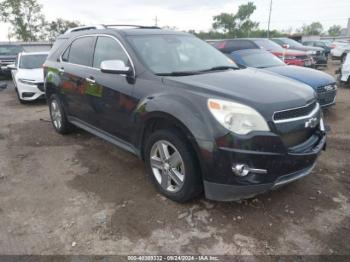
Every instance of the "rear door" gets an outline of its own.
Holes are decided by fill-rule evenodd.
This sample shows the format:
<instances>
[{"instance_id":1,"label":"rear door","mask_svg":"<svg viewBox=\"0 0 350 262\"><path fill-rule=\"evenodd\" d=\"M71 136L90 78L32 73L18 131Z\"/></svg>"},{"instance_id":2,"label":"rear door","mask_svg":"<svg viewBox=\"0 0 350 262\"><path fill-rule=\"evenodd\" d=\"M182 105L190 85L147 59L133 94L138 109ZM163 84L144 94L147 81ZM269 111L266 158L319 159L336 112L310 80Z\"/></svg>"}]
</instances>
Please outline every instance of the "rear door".
<instances>
[{"instance_id":1,"label":"rear door","mask_svg":"<svg viewBox=\"0 0 350 262\"><path fill-rule=\"evenodd\" d=\"M88 78L94 70L92 67L93 54L96 37L92 36L85 36L75 39L64 52L61 58L62 62L60 64L59 71L61 75L62 83L61 95L68 111L68 115L75 117L88 123L92 123L93 113L88 106L85 96L89 86L89 82Z\"/></svg>"},{"instance_id":2,"label":"rear door","mask_svg":"<svg viewBox=\"0 0 350 262\"><path fill-rule=\"evenodd\" d=\"M95 69L94 74L89 76L95 82L91 82L89 89L85 94L88 104L89 110L94 112L94 124L100 129L127 142L130 142L130 135L132 112L136 106L137 100L133 99L132 95L135 81L132 77L119 74L104 73L100 71L101 62L109 60L119 60L123 61L125 65L130 67L134 71L131 61L126 51L117 38L104 35L97 38L93 62L93 66Z\"/></svg>"}]
</instances>

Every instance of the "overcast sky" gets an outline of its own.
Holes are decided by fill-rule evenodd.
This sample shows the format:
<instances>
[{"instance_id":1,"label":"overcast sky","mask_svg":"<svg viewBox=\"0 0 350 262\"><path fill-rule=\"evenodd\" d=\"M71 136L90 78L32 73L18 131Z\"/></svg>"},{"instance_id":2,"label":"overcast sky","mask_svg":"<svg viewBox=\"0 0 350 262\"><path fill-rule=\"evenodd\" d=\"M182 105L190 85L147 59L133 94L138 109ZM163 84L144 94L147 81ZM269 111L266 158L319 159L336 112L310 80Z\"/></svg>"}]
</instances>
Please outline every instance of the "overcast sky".
<instances>
[{"instance_id":1,"label":"overcast sky","mask_svg":"<svg viewBox=\"0 0 350 262\"><path fill-rule=\"evenodd\" d=\"M233 13L237 11L239 5L249 2L242 0L130 0L99 0L95 1L83 0L38 0L43 6L43 11L48 20L52 20L59 17L71 20L77 20L84 24L119 23L125 24L128 23L134 24L153 25L155 22L155 17L158 17L160 26L174 26L180 30L187 30L191 29L200 30L207 30L211 28L212 20L213 16L222 12L226 12ZM271 23L271 28L280 30L290 28L295 29L301 27L304 23L308 24L314 21L319 21L327 28L334 24L338 24L345 28L347 24L347 18L350 17L350 0L273 0L273 5ZM252 19L260 23L260 28L265 29L267 28L269 6L270 0L253 0L257 7ZM2 23L0 26L0 40L6 40L8 26Z\"/></svg>"}]
</instances>

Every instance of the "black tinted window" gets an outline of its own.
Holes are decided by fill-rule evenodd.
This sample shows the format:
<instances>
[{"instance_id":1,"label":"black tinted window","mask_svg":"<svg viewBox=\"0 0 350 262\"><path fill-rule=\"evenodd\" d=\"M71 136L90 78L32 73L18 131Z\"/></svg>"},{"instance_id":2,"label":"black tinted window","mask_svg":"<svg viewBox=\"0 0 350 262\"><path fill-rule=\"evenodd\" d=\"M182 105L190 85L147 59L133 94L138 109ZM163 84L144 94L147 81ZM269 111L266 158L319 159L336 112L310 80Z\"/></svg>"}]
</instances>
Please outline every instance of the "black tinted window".
<instances>
[{"instance_id":1,"label":"black tinted window","mask_svg":"<svg viewBox=\"0 0 350 262\"><path fill-rule=\"evenodd\" d=\"M111 60L120 60L124 62L126 66L130 63L128 57L123 49L120 45L115 39L108 37L98 37L95 50L93 66L96 68L100 68L100 66L102 61Z\"/></svg>"},{"instance_id":2,"label":"black tinted window","mask_svg":"<svg viewBox=\"0 0 350 262\"><path fill-rule=\"evenodd\" d=\"M81 37L83 38L79 38L72 43L70 49L68 61L71 63L87 66L91 66L92 62L92 57L94 46L94 37Z\"/></svg>"},{"instance_id":3,"label":"black tinted window","mask_svg":"<svg viewBox=\"0 0 350 262\"><path fill-rule=\"evenodd\" d=\"M226 53L231 53L238 50L249 49L255 49L259 48L251 41L247 40L226 40L224 46L222 42L221 44L221 48L220 46L215 46L218 48L223 52Z\"/></svg>"}]
</instances>

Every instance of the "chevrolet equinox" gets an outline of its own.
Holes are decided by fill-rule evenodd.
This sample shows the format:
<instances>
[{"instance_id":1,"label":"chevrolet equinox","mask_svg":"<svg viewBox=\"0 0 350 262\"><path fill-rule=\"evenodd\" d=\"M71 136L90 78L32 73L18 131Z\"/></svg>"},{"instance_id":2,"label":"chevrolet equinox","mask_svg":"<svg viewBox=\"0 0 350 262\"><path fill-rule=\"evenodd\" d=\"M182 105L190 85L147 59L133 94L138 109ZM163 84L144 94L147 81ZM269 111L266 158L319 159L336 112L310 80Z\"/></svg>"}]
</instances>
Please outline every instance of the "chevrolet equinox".
<instances>
[{"instance_id":1,"label":"chevrolet equinox","mask_svg":"<svg viewBox=\"0 0 350 262\"><path fill-rule=\"evenodd\" d=\"M136 155L145 162L146 170L158 191L174 201L185 202L204 192L208 199L226 201L246 198L274 189L310 174L320 153L325 147L326 137L322 114L316 95L311 87L275 74L252 68L240 69L222 53L203 41L187 33L168 31L150 27L138 27L104 26L104 28L65 33L58 38L44 66L45 86L53 127L59 134L66 134L71 131L73 126L79 127Z\"/></svg>"}]
</instances>

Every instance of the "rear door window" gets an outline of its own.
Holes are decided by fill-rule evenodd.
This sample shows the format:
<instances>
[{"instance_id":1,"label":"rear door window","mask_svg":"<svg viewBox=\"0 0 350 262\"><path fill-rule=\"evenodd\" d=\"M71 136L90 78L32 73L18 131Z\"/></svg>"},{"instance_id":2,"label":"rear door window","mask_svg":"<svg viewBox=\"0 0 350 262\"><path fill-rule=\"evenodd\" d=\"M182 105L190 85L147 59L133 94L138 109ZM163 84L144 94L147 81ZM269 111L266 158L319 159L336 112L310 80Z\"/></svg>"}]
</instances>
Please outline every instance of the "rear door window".
<instances>
[{"instance_id":1,"label":"rear door window","mask_svg":"<svg viewBox=\"0 0 350 262\"><path fill-rule=\"evenodd\" d=\"M75 40L73 42L70 47L68 58L68 62L74 64L76 64L86 66L92 66L92 61L93 53L95 42L95 37L89 37L82 37Z\"/></svg>"}]
</instances>

